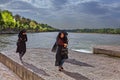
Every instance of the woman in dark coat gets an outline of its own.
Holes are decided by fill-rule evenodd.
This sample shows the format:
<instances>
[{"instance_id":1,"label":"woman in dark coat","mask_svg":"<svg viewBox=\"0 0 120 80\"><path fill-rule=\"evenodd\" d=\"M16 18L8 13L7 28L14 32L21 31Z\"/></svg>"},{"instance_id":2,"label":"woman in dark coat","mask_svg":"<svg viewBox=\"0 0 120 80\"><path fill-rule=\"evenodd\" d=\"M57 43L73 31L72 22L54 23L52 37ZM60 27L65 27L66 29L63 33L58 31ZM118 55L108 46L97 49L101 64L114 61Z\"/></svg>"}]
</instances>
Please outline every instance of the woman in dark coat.
<instances>
[{"instance_id":1,"label":"woman in dark coat","mask_svg":"<svg viewBox=\"0 0 120 80\"><path fill-rule=\"evenodd\" d=\"M68 35L65 31L61 31L58 35L56 41L57 49L56 53L56 57L55 66L58 66L59 70L59 71L63 70L63 64L66 58L67 60L68 58L68 51L67 47L68 43L67 35ZM64 49L64 50L63 51L63 49Z\"/></svg>"},{"instance_id":2,"label":"woman in dark coat","mask_svg":"<svg viewBox=\"0 0 120 80\"><path fill-rule=\"evenodd\" d=\"M22 58L26 51L26 45L27 39L26 30L22 30L22 32L21 30L18 36L17 48L16 53L19 53L20 59L22 62Z\"/></svg>"}]
</instances>

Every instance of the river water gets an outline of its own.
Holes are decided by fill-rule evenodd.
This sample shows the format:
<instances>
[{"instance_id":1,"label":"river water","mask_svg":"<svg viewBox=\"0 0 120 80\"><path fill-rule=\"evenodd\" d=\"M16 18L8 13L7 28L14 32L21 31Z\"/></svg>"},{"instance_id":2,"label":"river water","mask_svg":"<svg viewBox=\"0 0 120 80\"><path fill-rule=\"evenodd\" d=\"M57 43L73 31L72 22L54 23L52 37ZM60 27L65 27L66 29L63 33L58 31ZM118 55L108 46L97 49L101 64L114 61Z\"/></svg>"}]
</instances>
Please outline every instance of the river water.
<instances>
[{"instance_id":1,"label":"river water","mask_svg":"<svg viewBox=\"0 0 120 80\"><path fill-rule=\"evenodd\" d=\"M81 52L85 52L88 53L92 52L93 47L99 45L107 45L120 46L120 35L106 34L96 34L80 33L68 33L69 45L68 44L69 49ZM27 48L52 48L53 45L56 39L56 37L58 33L56 32L46 32L44 33L29 33L27 34L28 36ZM17 34L4 34L0 35L0 51L8 50L16 48Z\"/></svg>"}]
</instances>

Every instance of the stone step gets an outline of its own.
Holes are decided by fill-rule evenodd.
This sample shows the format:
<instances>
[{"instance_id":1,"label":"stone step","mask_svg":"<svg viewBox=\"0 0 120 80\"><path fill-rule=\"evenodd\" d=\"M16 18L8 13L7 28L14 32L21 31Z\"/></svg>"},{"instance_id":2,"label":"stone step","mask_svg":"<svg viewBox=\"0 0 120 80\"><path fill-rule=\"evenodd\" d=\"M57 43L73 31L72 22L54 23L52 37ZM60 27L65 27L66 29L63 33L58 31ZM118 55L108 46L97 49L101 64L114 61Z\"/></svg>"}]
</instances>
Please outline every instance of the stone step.
<instances>
[{"instance_id":1,"label":"stone step","mask_svg":"<svg viewBox=\"0 0 120 80\"><path fill-rule=\"evenodd\" d=\"M93 53L96 54L104 54L112 56L120 57L120 46L96 46L95 48L94 46Z\"/></svg>"}]
</instances>

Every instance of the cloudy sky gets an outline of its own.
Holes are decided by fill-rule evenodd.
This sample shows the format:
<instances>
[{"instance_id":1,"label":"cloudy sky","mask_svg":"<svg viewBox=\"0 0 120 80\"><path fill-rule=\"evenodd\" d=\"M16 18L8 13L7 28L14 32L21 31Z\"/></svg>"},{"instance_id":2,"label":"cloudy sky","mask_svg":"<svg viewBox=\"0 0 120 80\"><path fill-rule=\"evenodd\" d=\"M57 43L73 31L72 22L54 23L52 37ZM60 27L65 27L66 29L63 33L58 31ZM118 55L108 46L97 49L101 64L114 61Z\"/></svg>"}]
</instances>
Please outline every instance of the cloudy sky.
<instances>
[{"instance_id":1,"label":"cloudy sky","mask_svg":"<svg viewBox=\"0 0 120 80\"><path fill-rule=\"evenodd\" d=\"M0 0L0 9L5 10L7 9L8 10L12 12L13 12L14 16L16 14L18 14L27 18L33 19L41 23L46 23L56 28L63 29L73 29L80 28L110 28L108 27L116 28L120 27L120 0Z\"/></svg>"}]
</instances>

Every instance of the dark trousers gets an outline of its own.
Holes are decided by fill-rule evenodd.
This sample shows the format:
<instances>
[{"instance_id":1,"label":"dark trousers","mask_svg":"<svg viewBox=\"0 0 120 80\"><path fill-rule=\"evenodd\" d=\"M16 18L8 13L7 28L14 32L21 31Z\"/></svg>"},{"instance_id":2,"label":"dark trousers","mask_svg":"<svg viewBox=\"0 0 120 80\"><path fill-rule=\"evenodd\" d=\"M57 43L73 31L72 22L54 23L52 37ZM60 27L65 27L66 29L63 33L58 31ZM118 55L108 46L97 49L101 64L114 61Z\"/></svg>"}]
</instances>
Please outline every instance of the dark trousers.
<instances>
[{"instance_id":1,"label":"dark trousers","mask_svg":"<svg viewBox=\"0 0 120 80\"><path fill-rule=\"evenodd\" d=\"M25 52L20 52L19 54L21 60L23 56L24 56Z\"/></svg>"},{"instance_id":2,"label":"dark trousers","mask_svg":"<svg viewBox=\"0 0 120 80\"><path fill-rule=\"evenodd\" d=\"M60 67L62 67L65 61L65 59L62 59L60 62Z\"/></svg>"}]
</instances>

